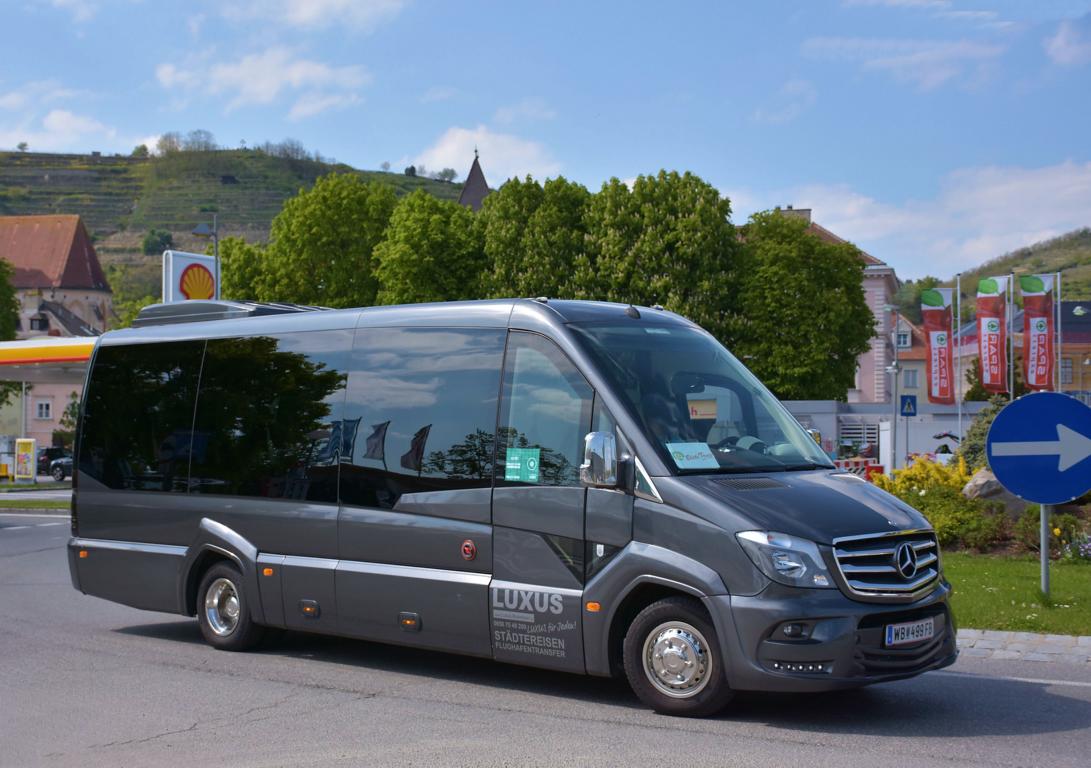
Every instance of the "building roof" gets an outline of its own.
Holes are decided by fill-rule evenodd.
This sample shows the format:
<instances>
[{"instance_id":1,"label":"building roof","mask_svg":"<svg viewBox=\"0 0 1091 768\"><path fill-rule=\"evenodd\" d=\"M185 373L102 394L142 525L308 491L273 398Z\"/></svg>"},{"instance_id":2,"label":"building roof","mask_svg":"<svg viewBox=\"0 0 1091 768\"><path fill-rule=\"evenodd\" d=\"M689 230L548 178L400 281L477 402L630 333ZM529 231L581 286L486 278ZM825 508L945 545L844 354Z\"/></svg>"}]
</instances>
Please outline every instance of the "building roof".
<instances>
[{"instance_id":1,"label":"building roof","mask_svg":"<svg viewBox=\"0 0 1091 768\"><path fill-rule=\"evenodd\" d=\"M908 348L898 348L897 353L898 359L902 361L919 360L923 361L927 359L927 338L923 329L903 315L899 314L898 318L899 322L898 330L900 331L903 325L909 329L911 336L911 346Z\"/></svg>"},{"instance_id":2,"label":"building roof","mask_svg":"<svg viewBox=\"0 0 1091 768\"><path fill-rule=\"evenodd\" d=\"M484 199L491 191L488 186L479 162L476 150L475 156L470 170L458 200L459 204L469 207L475 212L480 210Z\"/></svg>"},{"instance_id":3,"label":"building roof","mask_svg":"<svg viewBox=\"0 0 1091 768\"><path fill-rule=\"evenodd\" d=\"M41 216L14 216L0 217L0 257L14 267L13 284L16 289L54 289L111 290L90 239L78 215L46 215Z\"/></svg>"},{"instance_id":4,"label":"building roof","mask_svg":"<svg viewBox=\"0 0 1091 768\"><path fill-rule=\"evenodd\" d=\"M841 238L812 220L812 209L806 208L794 208L788 205L785 209L776 208L781 214L803 219L808 223L808 232L826 242L834 244L843 244L848 241ZM857 247L865 264L870 266L886 264L882 261Z\"/></svg>"}]
</instances>

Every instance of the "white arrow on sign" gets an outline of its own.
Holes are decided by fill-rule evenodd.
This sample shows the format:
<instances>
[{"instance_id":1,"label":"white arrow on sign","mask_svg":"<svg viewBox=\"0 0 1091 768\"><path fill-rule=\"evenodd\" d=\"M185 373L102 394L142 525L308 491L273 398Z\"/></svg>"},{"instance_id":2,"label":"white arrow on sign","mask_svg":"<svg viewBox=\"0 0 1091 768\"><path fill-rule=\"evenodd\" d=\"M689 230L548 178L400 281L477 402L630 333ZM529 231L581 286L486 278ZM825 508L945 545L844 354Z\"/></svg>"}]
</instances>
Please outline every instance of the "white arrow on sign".
<instances>
[{"instance_id":1,"label":"white arrow on sign","mask_svg":"<svg viewBox=\"0 0 1091 768\"><path fill-rule=\"evenodd\" d=\"M993 457L1058 455L1058 471L1062 473L1091 455L1091 438L1073 430L1061 423L1056 426L1058 440L1054 441L1024 441L993 443L991 447L991 453Z\"/></svg>"}]
</instances>

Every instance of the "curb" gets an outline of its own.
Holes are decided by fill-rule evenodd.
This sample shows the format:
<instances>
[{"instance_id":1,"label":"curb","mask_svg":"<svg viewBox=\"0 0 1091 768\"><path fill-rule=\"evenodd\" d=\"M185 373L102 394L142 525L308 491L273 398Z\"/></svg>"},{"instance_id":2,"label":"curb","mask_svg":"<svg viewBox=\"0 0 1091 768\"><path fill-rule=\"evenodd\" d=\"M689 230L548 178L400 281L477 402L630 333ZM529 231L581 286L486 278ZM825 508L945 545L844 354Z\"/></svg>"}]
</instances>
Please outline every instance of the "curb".
<instances>
[{"instance_id":1,"label":"curb","mask_svg":"<svg viewBox=\"0 0 1091 768\"><path fill-rule=\"evenodd\" d=\"M10 507L0 507L0 514L31 516L61 516L66 517L70 516L70 510L68 507L60 508L32 508Z\"/></svg>"},{"instance_id":2,"label":"curb","mask_svg":"<svg viewBox=\"0 0 1091 768\"><path fill-rule=\"evenodd\" d=\"M1083 636L969 629L958 629L957 640L960 655L967 658L1045 662L1057 662L1086 665L1091 663L1091 636Z\"/></svg>"}]
</instances>

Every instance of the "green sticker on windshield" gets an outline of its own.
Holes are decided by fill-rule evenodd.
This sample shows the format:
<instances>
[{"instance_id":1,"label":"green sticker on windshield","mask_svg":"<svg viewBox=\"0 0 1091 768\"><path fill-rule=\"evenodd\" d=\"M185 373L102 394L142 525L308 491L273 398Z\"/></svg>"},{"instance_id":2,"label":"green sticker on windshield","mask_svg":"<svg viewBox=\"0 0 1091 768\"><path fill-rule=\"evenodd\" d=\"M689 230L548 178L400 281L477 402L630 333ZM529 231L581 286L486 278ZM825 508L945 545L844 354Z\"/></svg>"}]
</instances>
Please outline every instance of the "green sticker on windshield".
<instances>
[{"instance_id":1,"label":"green sticker on windshield","mask_svg":"<svg viewBox=\"0 0 1091 768\"><path fill-rule=\"evenodd\" d=\"M535 483L539 482L540 462L540 448L507 448L505 462L505 480L520 482Z\"/></svg>"}]
</instances>

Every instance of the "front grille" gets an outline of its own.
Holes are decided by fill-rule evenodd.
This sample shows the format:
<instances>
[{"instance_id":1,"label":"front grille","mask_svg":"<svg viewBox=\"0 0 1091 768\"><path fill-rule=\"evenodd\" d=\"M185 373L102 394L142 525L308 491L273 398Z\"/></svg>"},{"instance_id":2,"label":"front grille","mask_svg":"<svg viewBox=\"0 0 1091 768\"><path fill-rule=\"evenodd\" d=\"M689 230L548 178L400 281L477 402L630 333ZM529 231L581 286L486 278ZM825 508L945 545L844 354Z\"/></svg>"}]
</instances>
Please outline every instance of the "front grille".
<instances>
[{"instance_id":1,"label":"front grille","mask_svg":"<svg viewBox=\"0 0 1091 768\"><path fill-rule=\"evenodd\" d=\"M939 577L939 552L934 532L930 530L912 530L834 539L833 554L844 586L850 595L856 597L912 600L929 590Z\"/></svg>"}]
</instances>

